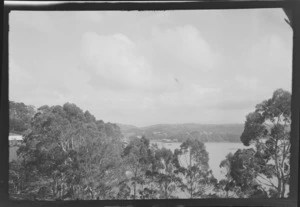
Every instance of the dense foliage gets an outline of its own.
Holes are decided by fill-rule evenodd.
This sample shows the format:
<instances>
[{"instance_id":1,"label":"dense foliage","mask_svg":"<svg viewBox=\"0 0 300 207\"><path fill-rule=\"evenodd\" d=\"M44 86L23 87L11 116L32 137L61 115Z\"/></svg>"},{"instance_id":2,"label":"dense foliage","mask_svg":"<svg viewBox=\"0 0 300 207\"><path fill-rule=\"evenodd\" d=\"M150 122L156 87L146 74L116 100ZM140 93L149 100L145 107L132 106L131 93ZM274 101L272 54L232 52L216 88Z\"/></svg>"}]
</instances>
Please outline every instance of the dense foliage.
<instances>
[{"instance_id":1,"label":"dense foliage","mask_svg":"<svg viewBox=\"0 0 300 207\"><path fill-rule=\"evenodd\" d=\"M19 158L10 162L10 193L12 197L30 199L124 199L177 198L179 191L184 191L184 183L181 177L190 170L182 171L178 161L179 154L175 155L172 151L165 149L160 149L156 146L150 146L149 140L144 137L134 139L126 145L122 142L123 136L117 124L105 123L101 120L97 120L88 111L84 112L74 104L67 103L62 106L41 106L28 122L26 118L26 129L23 133L24 138L17 152ZM204 147L201 152L205 155L205 173L208 168L208 156ZM202 169L198 168L196 172L200 175ZM199 140L197 143L204 146ZM200 194L192 197L199 197Z\"/></svg>"},{"instance_id":2,"label":"dense foliage","mask_svg":"<svg viewBox=\"0 0 300 207\"><path fill-rule=\"evenodd\" d=\"M237 197L241 198L254 197L287 197L290 174L290 155L291 93L280 89L275 91L271 98L257 105L254 112L247 115L244 129L240 138L243 144L251 147L238 150L234 153L228 154L224 160L220 163L220 167L226 169L226 178L218 181L214 177L208 163L209 159L208 153L202 140L198 136L185 137L179 148L174 151L164 148L160 148L155 144L151 145L149 140L146 136L131 139L128 143L124 143L124 137L118 125L97 120L91 113L82 110L74 104L67 103L62 106L42 106L36 110L32 107L21 103L10 102L10 130L22 133L24 138L17 152L18 158L10 162L9 178L11 198L19 199L40 199L44 200L89 199L152 199Z\"/></svg>"},{"instance_id":3,"label":"dense foliage","mask_svg":"<svg viewBox=\"0 0 300 207\"><path fill-rule=\"evenodd\" d=\"M36 197L62 199L66 197L74 199L95 199L96 197L109 198L113 192L113 184L121 178L122 168L120 168L122 148L121 138L122 136L119 129L116 125L97 120L88 111L84 112L74 104L67 103L62 106L44 106L40 107L32 119L30 128L23 134L24 138L23 142L18 151L19 160L11 162L11 175L16 175L11 177L11 183L17 192L35 195ZM19 166L21 170L16 169Z\"/></svg>"},{"instance_id":4,"label":"dense foliage","mask_svg":"<svg viewBox=\"0 0 300 207\"><path fill-rule=\"evenodd\" d=\"M25 105L24 103L20 103L11 101L9 103L9 128L10 132L21 133L23 132L30 127L30 122L35 113L35 109L34 107L29 105Z\"/></svg>"},{"instance_id":5,"label":"dense foliage","mask_svg":"<svg viewBox=\"0 0 300 207\"><path fill-rule=\"evenodd\" d=\"M184 189L188 192L190 198L196 198L203 197L213 186L216 181L212 174L212 172L209 168L208 161L209 160L207 151L206 151L204 143L203 143L196 139L189 139L180 145L180 149L175 151L175 154L185 157L181 159L180 170L184 177L184 181L182 187Z\"/></svg>"},{"instance_id":6,"label":"dense foliage","mask_svg":"<svg viewBox=\"0 0 300 207\"><path fill-rule=\"evenodd\" d=\"M291 112L291 94L287 91L279 89L274 92L272 97L257 105L255 111L247 114L244 130L241 136L241 140L245 146L252 146L254 147L249 149L239 150L233 155L228 155L226 160L223 161L222 166L227 166L228 170L228 177L230 178L232 186L238 187L249 196L254 197L260 196L267 197L265 196L281 198L287 196L290 177L290 149L291 145L290 138Z\"/></svg>"}]
</instances>

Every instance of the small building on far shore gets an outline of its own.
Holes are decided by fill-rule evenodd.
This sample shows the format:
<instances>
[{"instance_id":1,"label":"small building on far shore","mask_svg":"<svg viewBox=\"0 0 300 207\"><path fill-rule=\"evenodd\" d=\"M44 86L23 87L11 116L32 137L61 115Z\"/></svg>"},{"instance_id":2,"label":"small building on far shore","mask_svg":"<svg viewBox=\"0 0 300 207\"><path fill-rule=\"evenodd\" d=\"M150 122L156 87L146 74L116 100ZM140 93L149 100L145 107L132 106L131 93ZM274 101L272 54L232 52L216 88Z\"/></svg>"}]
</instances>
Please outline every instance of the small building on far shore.
<instances>
[{"instance_id":1,"label":"small building on far shore","mask_svg":"<svg viewBox=\"0 0 300 207\"><path fill-rule=\"evenodd\" d=\"M19 134L13 133L10 132L9 135L9 141L15 140L19 140L19 141L23 140L23 136Z\"/></svg>"},{"instance_id":2,"label":"small building on far shore","mask_svg":"<svg viewBox=\"0 0 300 207\"><path fill-rule=\"evenodd\" d=\"M9 161L16 160L18 159L17 152L18 149L23 139L23 136L21 134L11 133L10 131L9 136Z\"/></svg>"},{"instance_id":3,"label":"small building on far shore","mask_svg":"<svg viewBox=\"0 0 300 207\"><path fill-rule=\"evenodd\" d=\"M13 133L10 132L9 135L9 145L12 146L13 146L19 143L23 140L23 136L19 134Z\"/></svg>"}]
</instances>

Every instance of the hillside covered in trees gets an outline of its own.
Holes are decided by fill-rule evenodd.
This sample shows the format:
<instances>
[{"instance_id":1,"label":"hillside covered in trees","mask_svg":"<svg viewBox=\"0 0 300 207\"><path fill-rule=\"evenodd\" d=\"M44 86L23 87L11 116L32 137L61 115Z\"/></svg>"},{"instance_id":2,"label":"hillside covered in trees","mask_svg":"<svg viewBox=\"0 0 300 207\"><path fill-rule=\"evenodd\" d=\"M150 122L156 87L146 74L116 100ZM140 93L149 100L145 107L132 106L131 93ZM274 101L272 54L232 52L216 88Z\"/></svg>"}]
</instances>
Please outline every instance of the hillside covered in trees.
<instances>
[{"instance_id":1,"label":"hillside covered in trees","mask_svg":"<svg viewBox=\"0 0 300 207\"><path fill-rule=\"evenodd\" d=\"M139 138L133 137L125 144L121 128L116 124L108 123L96 119L90 112L81 110L76 104L67 103L61 106L43 106L36 109L22 103L10 102L10 130L22 133L23 139L17 151L18 158L9 162L9 194L12 199L60 200L123 199L161 199L184 198L248 198L287 197L289 192L290 164L290 153L291 93L278 88L271 97L256 106L254 111L247 115L245 124L239 140L246 146L252 145L253 148L237 150L234 154L228 154L220 164L220 168L226 169L226 178L221 180L215 179L208 164L209 156L203 141L196 136L188 136L181 140L181 144L179 148L173 151L150 143L151 136L146 133ZM189 124L187 125L156 125L142 130L154 132L171 131L177 131L195 130L199 129L199 125ZM234 125L225 127L214 125L201 125L203 132L211 130L217 133L232 129L233 133L239 132L239 127ZM139 130L134 127L128 126L126 130Z\"/></svg>"}]
</instances>

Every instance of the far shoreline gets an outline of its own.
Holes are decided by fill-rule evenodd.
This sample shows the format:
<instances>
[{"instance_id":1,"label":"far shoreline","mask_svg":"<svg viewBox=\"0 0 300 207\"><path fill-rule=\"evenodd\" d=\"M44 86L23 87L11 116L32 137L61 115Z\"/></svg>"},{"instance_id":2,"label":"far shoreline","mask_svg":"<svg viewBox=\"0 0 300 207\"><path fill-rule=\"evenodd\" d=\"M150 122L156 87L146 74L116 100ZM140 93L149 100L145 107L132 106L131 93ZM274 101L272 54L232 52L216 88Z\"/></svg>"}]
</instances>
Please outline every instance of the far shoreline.
<instances>
[{"instance_id":1,"label":"far shoreline","mask_svg":"<svg viewBox=\"0 0 300 207\"><path fill-rule=\"evenodd\" d=\"M237 143L242 144L242 142L237 142L223 141L207 141L203 143ZM184 142L175 141L169 142L158 140L150 140L150 142L154 142L169 143L182 143Z\"/></svg>"}]
</instances>

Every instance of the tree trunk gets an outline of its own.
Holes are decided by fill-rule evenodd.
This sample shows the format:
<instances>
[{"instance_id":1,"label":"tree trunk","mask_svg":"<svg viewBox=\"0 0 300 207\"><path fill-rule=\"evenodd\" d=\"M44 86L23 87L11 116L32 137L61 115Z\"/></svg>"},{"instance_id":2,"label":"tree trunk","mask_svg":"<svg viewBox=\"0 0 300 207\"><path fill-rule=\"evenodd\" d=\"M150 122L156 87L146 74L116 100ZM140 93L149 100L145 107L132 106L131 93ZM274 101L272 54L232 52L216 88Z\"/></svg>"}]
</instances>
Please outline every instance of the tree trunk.
<instances>
[{"instance_id":1,"label":"tree trunk","mask_svg":"<svg viewBox=\"0 0 300 207\"><path fill-rule=\"evenodd\" d=\"M56 199L56 185L54 180L53 184L52 188L54 188L52 190L54 198Z\"/></svg>"},{"instance_id":2,"label":"tree trunk","mask_svg":"<svg viewBox=\"0 0 300 207\"><path fill-rule=\"evenodd\" d=\"M282 187L281 196L279 197L284 198L285 194L285 182L282 182Z\"/></svg>"},{"instance_id":3,"label":"tree trunk","mask_svg":"<svg viewBox=\"0 0 300 207\"><path fill-rule=\"evenodd\" d=\"M280 198L281 197L282 189L282 183L280 178L278 176L278 186L277 184L278 188L278 192L277 197Z\"/></svg>"},{"instance_id":4,"label":"tree trunk","mask_svg":"<svg viewBox=\"0 0 300 207\"><path fill-rule=\"evenodd\" d=\"M66 184L64 182L62 185L62 198L64 198L66 190Z\"/></svg>"},{"instance_id":5,"label":"tree trunk","mask_svg":"<svg viewBox=\"0 0 300 207\"><path fill-rule=\"evenodd\" d=\"M134 201L136 198L136 182L134 182Z\"/></svg>"},{"instance_id":6,"label":"tree trunk","mask_svg":"<svg viewBox=\"0 0 300 207\"><path fill-rule=\"evenodd\" d=\"M27 169L26 160L24 156L23 160L24 170L25 178L25 182L29 181L28 180L28 176Z\"/></svg>"},{"instance_id":7,"label":"tree trunk","mask_svg":"<svg viewBox=\"0 0 300 207\"><path fill-rule=\"evenodd\" d=\"M192 172L190 172L190 195L192 199L193 197L193 189L192 186L193 188L192 177ZM189 165L190 169L191 170L192 165L192 161L191 150L190 148L190 167Z\"/></svg>"},{"instance_id":8,"label":"tree trunk","mask_svg":"<svg viewBox=\"0 0 300 207\"><path fill-rule=\"evenodd\" d=\"M61 182L60 187L60 199L62 199L63 195L63 184Z\"/></svg>"},{"instance_id":9,"label":"tree trunk","mask_svg":"<svg viewBox=\"0 0 300 207\"><path fill-rule=\"evenodd\" d=\"M73 137L71 139L71 146L72 150L74 150Z\"/></svg>"},{"instance_id":10,"label":"tree trunk","mask_svg":"<svg viewBox=\"0 0 300 207\"><path fill-rule=\"evenodd\" d=\"M55 198L55 181L53 181L52 186L52 193Z\"/></svg>"},{"instance_id":11,"label":"tree trunk","mask_svg":"<svg viewBox=\"0 0 300 207\"><path fill-rule=\"evenodd\" d=\"M168 199L168 195L167 188L167 186L168 188L167 183L165 183L165 199Z\"/></svg>"},{"instance_id":12,"label":"tree trunk","mask_svg":"<svg viewBox=\"0 0 300 207\"><path fill-rule=\"evenodd\" d=\"M55 187L56 189L55 188L56 194L56 198L59 198L59 194L58 183L56 179Z\"/></svg>"},{"instance_id":13,"label":"tree trunk","mask_svg":"<svg viewBox=\"0 0 300 207\"><path fill-rule=\"evenodd\" d=\"M89 191L90 189L90 195L92 201L94 199L93 192L93 191L90 187Z\"/></svg>"}]
</instances>

